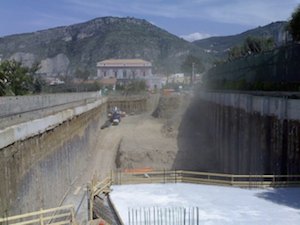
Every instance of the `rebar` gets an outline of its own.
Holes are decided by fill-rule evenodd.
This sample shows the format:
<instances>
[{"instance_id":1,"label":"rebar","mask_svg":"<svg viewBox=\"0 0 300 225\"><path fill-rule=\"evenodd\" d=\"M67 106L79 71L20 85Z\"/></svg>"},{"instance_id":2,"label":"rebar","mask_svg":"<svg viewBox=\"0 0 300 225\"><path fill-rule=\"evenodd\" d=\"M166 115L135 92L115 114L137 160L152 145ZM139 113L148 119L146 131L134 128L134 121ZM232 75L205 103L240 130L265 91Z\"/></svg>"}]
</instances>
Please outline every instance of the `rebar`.
<instances>
[{"instance_id":1,"label":"rebar","mask_svg":"<svg viewBox=\"0 0 300 225\"><path fill-rule=\"evenodd\" d=\"M141 207L136 208L128 208L128 223L125 225L199 225L200 215L199 211L199 207L147 207L149 208Z\"/></svg>"}]
</instances>

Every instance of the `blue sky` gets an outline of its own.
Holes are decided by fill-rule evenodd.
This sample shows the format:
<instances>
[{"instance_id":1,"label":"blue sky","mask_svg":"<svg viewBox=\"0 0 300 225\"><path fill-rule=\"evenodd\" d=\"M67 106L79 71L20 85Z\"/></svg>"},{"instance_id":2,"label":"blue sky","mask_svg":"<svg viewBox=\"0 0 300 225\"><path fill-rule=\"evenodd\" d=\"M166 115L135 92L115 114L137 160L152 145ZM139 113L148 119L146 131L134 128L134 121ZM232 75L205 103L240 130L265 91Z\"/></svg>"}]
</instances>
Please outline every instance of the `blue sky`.
<instances>
[{"instance_id":1,"label":"blue sky","mask_svg":"<svg viewBox=\"0 0 300 225\"><path fill-rule=\"evenodd\" d=\"M212 36L229 35L240 33L249 29L268 24L269 23L281 20L287 20L296 7L300 4L300 0L0 0L0 36L4 36L18 33L31 32L44 29L84 22L97 17L110 16L126 17L127 16L145 19L154 24L174 34L190 40L195 39Z\"/></svg>"}]
</instances>

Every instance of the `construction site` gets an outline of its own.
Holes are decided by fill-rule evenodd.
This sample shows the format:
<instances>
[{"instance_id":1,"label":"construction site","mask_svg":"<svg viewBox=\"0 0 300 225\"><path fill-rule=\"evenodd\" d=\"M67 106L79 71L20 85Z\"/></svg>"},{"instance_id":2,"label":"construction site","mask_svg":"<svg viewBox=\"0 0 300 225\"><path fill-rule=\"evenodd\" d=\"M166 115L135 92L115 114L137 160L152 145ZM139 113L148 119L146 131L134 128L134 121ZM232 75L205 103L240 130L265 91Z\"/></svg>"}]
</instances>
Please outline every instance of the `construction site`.
<instances>
[{"instance_id":1,"label":"construction site","mask_svg":"<svg viewBox=\"0 0 300 225\"><path fill-rule=\"evenodd\" d=\"M123 221L110 198L114 185L143 184L189 183L193 184L250 188L287 187L294 186L296 191L296 198L300 196L299 185L300 177L299 154L299 100L269 96L255 96L250 94L208 93L199 91L175 93L166 95L154 94L143 96L112 98L100 97L96 95L87 96L82 99L67 99L65 103L58 102L40 109L27 109L23 112L11 112L7 107L7 115L0 115L5 127L0 129L1 157L1 178L0 193L1 205L0 224L132 224L156 224L150 221L150 214L143 213L138 215L149 218L138 222ZM110 110L115 107L125 112L118 123L105 126ZM197 217L197 221L181 224L197 224L200 215L198 207L186 206L189 212L181 211L181 214ZM161 218L161 224L175 224L174 211L180 206L170 209L166 217L172 217L174 222L164 222ZM2 104L4 110L6 103L11 105L16 99L3 99ZM39 101L37 99L27 99L27 103ZM292 207L299 212L300 206L296 204ZM135 193L135 188L131 187L129 192ZM48 125L44 129L40 123ZM158 208L152 215L160 212Z\"/></svg>"}]
</instances>

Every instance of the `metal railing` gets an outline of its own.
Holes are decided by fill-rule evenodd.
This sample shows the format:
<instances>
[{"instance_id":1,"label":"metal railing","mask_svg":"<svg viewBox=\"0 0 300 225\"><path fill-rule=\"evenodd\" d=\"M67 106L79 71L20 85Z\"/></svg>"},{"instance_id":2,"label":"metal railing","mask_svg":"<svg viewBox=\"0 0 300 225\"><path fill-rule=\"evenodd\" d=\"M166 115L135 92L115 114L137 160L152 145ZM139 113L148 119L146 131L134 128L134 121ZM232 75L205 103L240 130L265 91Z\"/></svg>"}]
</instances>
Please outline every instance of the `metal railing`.
<instances>
[{"instance_id":1,"label":"metal railing","mask_svg":"<svg viewBox=\"0 0 300 225\"><path fill-rule=\"evenodd\" d=\"M201 212L200 212L198 207L157 207L144 207L128 208L128 219L127 224L130 225L168 225L172 224L181 225L199 225L200 223Z\"/></svg>"},{"instance_id":2,"label":"metal railing","mask_svg":"<svg viewBox=\"0 0 300 225\"><path fill-rule=\"evenodd\" d=\"M246 175L224 174L219 173L197 172L189 171L178 170L174 171L162 171L140 172L117 172L114 177L113 183L117 185L128 184L153 183L176 183L180 182L185 183L205 184L222 185L228 186L247 187L260 187L281 186L285 186L300 185L300 175Z\"/></svg>"},{"instance_id":3,"label":"metal railing","mask_svg":"<svg viewBox=\"0 0 300 225\"><path fill-rule=\"evenodd\" d=\"M71 205L67 205L65 206L49 209L45 209L47 210L42 209L39 211L24 214L8 217L0 218L0 224L7 225L25 225L36 224L45 225L43 224L59 225L70 224L75 225L77 224L75 218L74 207Z\"/></svg>"}]
</instances>

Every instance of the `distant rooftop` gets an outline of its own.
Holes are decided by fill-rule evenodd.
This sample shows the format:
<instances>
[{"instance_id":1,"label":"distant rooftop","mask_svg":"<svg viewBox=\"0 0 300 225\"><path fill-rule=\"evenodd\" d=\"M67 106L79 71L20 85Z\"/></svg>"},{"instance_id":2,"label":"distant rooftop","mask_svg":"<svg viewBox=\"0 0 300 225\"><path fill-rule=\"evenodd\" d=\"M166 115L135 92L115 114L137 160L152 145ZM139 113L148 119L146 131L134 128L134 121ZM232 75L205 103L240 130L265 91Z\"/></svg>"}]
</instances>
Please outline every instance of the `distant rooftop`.
<instances>
[{"instance_id":1,"label":"distant rooftop","mask_svg":"<svg viewBox=\"0 0 300 225\"><path fill-rule=\"evenodd\" d=\"M115 85L117 83L117 79L113 77L109 78L107 78L101 79L100 83L104 85Z\"/></svg>"},{"instance_id":2,"label":"distant rooftop","mask_svg":"<svg viewBox=\"0 0 300 225\"><path fill-rule=\"evenodd\" d=\"M109 59L107 60L101 61L97 63L97 66L100 67L150 67L152 66L151 62L140 59Z\"/></svg>"}]
</instances>

